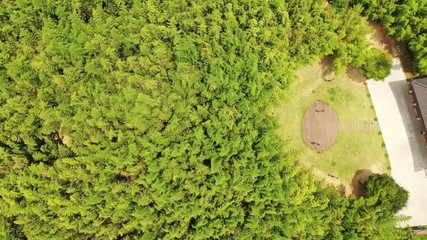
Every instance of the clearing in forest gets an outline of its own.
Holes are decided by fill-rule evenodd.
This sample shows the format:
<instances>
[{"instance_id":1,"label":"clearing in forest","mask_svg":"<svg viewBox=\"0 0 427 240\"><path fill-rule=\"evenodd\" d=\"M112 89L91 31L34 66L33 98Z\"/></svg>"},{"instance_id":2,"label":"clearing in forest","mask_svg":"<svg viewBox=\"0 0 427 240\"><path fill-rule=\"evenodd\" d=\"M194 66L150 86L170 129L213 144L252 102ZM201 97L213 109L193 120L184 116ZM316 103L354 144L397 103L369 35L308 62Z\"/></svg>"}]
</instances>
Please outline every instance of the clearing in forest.
<instances>
[{"instance_id":1,"label":"clearing in forest","mask_svg":"<svg viewBox=\"0 0 427 240\"><path fill-rule=\"evenodd\" d=\"M304 142L302 135L302 122L304 114L317 100L321 100L331 107L336 111L340 123L372 123L376 126L376 117L368 91L367 86L358 79L351 79L354 73L335 76L332 70L331 60L327 59L305 67L297 72L299 79L290 85L282 104L273 110L273 115L277 117L279 124L278 134L286 141L286 150L303 165L315 169L315 176L324 179L328 183L345 188L345 193L350 194L352 190L351 185L354 175L359 170L368 169L373 165L377 166L373 172L380 173L389 173L389 163L381 133L374 127L368 131L364 128L359 131L350 129L345 131L340 130L335 142L330 149L320 153L308 147Z\"/></svg>"}]
</instances>

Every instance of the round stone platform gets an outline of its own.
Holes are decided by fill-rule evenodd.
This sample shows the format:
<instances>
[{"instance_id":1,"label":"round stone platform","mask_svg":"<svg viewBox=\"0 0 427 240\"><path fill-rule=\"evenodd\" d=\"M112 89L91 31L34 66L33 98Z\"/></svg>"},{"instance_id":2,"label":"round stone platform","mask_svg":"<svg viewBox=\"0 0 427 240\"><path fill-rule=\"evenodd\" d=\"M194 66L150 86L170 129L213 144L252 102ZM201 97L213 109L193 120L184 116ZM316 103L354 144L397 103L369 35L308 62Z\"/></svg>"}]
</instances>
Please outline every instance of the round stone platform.
<instances>
[{"instance_id":1,"label":"round stone platform","mask_svg":"<svg viewBox=\"0 0 427 240\"><path fill-rule=\"evenodd\" d=\"M332 146L335 141L338 134L339 128L339 123L337 115L335 111L330 107L326 104L318 100L308 109L304 115L302 123L302 130L303 138L306 144L311 148L316 151L320 153L326 150Z\"/></svg>"}]
</instances>

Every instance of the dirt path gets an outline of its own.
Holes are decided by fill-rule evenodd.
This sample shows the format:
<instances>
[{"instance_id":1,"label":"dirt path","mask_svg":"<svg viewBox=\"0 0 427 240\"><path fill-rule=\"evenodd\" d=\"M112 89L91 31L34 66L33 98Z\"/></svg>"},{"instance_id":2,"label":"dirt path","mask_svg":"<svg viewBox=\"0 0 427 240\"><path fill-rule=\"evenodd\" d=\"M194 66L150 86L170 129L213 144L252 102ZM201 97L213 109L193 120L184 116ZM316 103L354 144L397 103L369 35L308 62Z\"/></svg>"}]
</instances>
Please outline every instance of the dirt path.
<instances>
[{"instance_id":1,"label":"dirt path","mask_svg":"<svg viewBox=\"0 0 427 240\"><path fill-rule=\"evenodd\" d=\"M390 36L384 28L378 23L373 21L369 21L367 24L375 30L372 33L367 35L367 39L373 46L373 47L384 51L390 54L390 55L394 57L398 57L400 54L399 50L397 47L397 42L394 37Z\"/></svg>"},{"instance_id":2,"label":"dirt path","mask_svg":"<svg viewBox=\"0 0 427 240\"><path fill-rule=\"evenodd\" d=\"M427 235L427 230L414 230L414 235L420 236L423 235Z\"/></svg>"},{"instance_id":3,"label":"dirt path","mask_svg":"<svg viewBox=\"0 0 427 240\"><path fill-rule=\"evenodd\" d=\"M367 40L371 43L373 47L384 51L388 53L395 58L400 58L401 62L406 78L412 78L418 76L418 73L412 70L411 63L411 59L408 48L405 44L399 42L392 36L388 34L384 27L380 24L376 22L372 21L368 21L368 25L373 29L372 33L367 35Z\"/></svg>"}]
</instances>

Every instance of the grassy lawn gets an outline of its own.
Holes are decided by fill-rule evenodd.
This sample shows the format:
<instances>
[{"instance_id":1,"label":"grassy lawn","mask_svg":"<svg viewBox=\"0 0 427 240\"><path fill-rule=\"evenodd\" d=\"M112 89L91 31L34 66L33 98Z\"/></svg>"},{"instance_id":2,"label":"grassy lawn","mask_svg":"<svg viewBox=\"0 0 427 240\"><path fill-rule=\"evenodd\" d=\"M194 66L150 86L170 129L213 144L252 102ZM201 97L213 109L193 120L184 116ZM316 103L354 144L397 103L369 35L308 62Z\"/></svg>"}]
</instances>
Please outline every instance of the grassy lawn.
<instances>
[{"instance_id":1,"label":"grassy lawn","mask_svg":"<svg viewBox=\"0 0 427 240\"><path fill-rule=\"evenodd\" d=\"M326 103L336 111L340 122L375 121L376 117L368 92L367 86L362 83L353 81L346 73L330 82L326 82L322 79L331 79L334 75L327 59L299 70L297 73L299 77L290 87L281 106L273 109L273 115L277 117L280 126L278 134L287 142L286 149L302 164L315 170L315 174L320 178L324 178L328 182L337 185L342 184L346 189L346 194L350 193L350 183L356 171L362 169L369 169L377 173L389 173L389 164L382 137L379 131L369 132L339 132L335 143L331 148L322 153L318 153L307 146L303 140L301 126L304 113L317 99ZM327 174L338 176L338 180L328 177Z\"/></svg>"}]
</instances>

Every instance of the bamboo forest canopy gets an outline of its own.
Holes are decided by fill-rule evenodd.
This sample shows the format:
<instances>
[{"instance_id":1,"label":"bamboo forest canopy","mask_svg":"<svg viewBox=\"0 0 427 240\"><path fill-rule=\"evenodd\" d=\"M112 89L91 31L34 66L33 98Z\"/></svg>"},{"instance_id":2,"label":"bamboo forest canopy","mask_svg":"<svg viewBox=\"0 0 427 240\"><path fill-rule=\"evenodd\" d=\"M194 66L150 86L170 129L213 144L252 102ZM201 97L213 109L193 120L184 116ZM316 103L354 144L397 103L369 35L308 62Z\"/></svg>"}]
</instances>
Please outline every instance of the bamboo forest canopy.
<instances>
[{"instance_id":1,"label":"bamboo forest canopy","mask_svg":"<svg viewBox=\"0 0 427 240\"><path fill-rule=\"evenodd\" d=\"M364 38L368 31L358 8L338 11L319 0L223 1L176 1L74 0L70 1L19 0L0 2L0 233L5 239L231 239L272 238L295 239L405 239L410 237L409 230L395 228L397 219L392 211L385 211L372 199L344 197L315 181L311 174L297 165L297 159L282 152L287 147L276 135L276 120L266 112L284 94L289 83L293 81L296 68L327 55L333 55L335 70L343 72L348 65L364 68L372 59L364 57L379 54L362 54L370 51Z\"/></svg>"},{"instance_id":2,"label":"bamboo forest canopy","mask_svg":"<svg viewBox=\"0 0 427 240\"><path fill-rule=\"evenodd\" d=\"M416 70L423 75L427 74L427 0L340 0L352 4L359 4L364 7L363 13L372 19L380 21L385 27L389 33L393 35L399 40L407 43L414 57Z\"/></svg>"}]
</instances>

